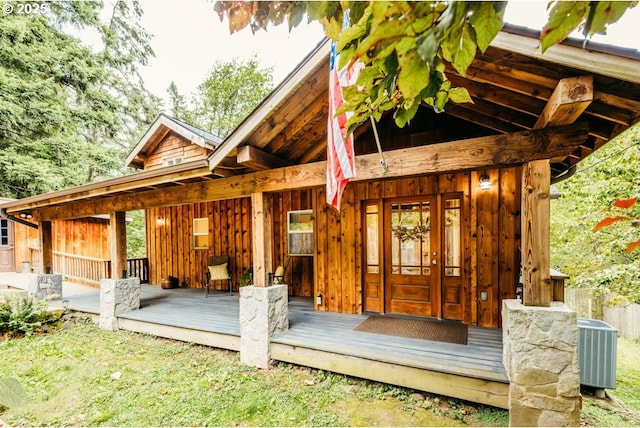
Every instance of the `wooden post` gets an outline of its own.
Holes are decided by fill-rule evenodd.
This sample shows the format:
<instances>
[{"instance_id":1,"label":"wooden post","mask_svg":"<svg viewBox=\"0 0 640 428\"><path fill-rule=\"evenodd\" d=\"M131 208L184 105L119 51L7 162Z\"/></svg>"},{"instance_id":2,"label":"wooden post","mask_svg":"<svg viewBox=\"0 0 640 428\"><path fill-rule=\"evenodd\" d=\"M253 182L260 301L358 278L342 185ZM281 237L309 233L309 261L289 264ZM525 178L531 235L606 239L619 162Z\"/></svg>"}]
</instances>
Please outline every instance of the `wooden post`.
<instances>
[{"instance_id":1,"label":"wooden post","mask_svg":"<svg viewBox=\"0 0 640 428\"><path fill-rule=\"evenodd\" d=\"M53 273L53 250L52 227L51 221L41 221L39 224L40 257L40 273L43 274Z\"/></svg>"},{"instance_id":2,"label":"wooden post","mask_svg":"<svg viewBox=\"0 0 640 428\"><path fill-rule=\"evenodd\" d=\"M272 268L272 238L271 209L269 196L263 192L251 193L252 215L252 227L253 237L252 241L253 249L253 285L257 287L265 287L269 285L269 280L268 275Z\"/></svg>"},{"instance_id":3,"label":"wooden post","mask_svg":"<svg viewBox=\"0 0 640 428\"><path fill-rule=\"evenodd\" d=\"M120 211L110 213L110 226L109 230L110 238L111 268L111 279L119 279L123 277L123 271L127 270L126 230L125 213L126 212Z\"/></svg>"},{"instance_id":4,"label":"wooden post","mask_svg":"<svg viewBox=\"0 0 640 428\"><path fill-rule=\"evenodd\" d=\"M552 299L552 282L550 276L550 200L549 196L550 186L550 160L540 160L526 163L523 167L522 186L522 237L521 241L522 249L523 303L527 306L549 306Z\"/></svg>"}]
</instances>

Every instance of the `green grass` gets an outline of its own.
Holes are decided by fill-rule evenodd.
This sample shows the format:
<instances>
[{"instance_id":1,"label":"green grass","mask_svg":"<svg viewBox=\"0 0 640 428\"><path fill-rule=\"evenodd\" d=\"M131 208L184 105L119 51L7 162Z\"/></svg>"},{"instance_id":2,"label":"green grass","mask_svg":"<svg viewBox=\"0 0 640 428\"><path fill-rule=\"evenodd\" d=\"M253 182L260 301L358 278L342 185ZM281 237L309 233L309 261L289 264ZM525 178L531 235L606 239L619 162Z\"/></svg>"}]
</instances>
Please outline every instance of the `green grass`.
<instances>
[{"instance_id":1,"label":"green grass","mask_svg":"<svg viewBox=\"0 0 640 428\"><path fill-rule=\"evenodd\" d=\"M618 339L617 346L617 358L616 389L608 392L615 400L600 400L586 395L583 404L582 419L583 425L590 426L640 426L640 343L623 339Z\"/></svg>"},{"instance_id":2,"label":"green grass","mask_svg":"<svg viewBox=\"0 0 640 428\"><path fill-rule=\"evenodd\" d=\"M90 323L79 323L73 328L45 335L0 341L0 378L12 376L18 378L25 388L29 401L26 406L9 409L0 407L0 425L55 426L319 426L449 426L486 425L473 418L486 413L486 409L458 401L420 394L410 390L286 364L277 364L268 372L241 365L237 353L131 333L102 331ZM489 411L503 414L507 412L494 409Z\"/></svg>"},{"instance_id":3,"label":"green grass","mask_svg":"<svg viewBox=\"0 0 640 428\"><path fill-rule=\"evenodd\" d=\"M503 410L422 393L394 386L361 380L326 372L279 363L267 372L241 365L237 353L127 332L106 332L87 322L79 322L73 328L43 335L0 341L0 378L15 377L24 385L29 401L27 405L10 409L0 407L0 426L248 426L508 426L508 413ZM582 415L582 426L640 426L640 343L618 339L617 389L610 392L617 401L601 400L585 396Z\"/></svg>"}]
</instances>

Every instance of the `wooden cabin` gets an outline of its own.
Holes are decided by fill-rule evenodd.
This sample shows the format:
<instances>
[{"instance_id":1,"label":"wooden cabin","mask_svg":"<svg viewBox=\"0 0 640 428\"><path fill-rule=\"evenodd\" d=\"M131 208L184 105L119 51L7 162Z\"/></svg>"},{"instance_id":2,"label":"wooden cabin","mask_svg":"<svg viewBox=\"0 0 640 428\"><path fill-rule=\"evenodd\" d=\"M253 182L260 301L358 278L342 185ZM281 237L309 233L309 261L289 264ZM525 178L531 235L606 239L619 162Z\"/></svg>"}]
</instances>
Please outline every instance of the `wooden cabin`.
<instances>
[{"instance_id":1,"label":"wooden cabin","mask_svg":"<svg viewBox=\"0 0 640 428\"><path fill-rule=\"evenodd\" d=\"M357 176L346 188L340 212L325 203L328 41L321 44L224 140L162 114L132 151L126 163L142 170L132 175L3 204L8 215L32 212L46 243L52 221L109 213L111 220L112 276L122 270L123 212L145 208L151 284L158 284L165 276L174 276L191 287L203 287L210 255L229 255L234 289L238 288L245 273L252 269L254 284L266 286L277 266L283 265L290 295L312 297L316 310L356 314L365 312L410 315L460 320L469 325L500 327L501 301L514 298L520 283L530 304L545 305L554 298L550 288L548 214L549 186L584 158L637 121L640 114L640 77L637 52L582 48L561 44L540 55L537 39L515 27L506 27L485 54L477 56L465 77L450 69L447 74L453 85L467 87L475 103L450 105L440 115L425 106L405 128L398 129L389 116L377 123L387 170L381 168L370 124L364 123L355 133ZM52 256L44 248L42 266L50 266Z\"/></svg>"}]
</instances>

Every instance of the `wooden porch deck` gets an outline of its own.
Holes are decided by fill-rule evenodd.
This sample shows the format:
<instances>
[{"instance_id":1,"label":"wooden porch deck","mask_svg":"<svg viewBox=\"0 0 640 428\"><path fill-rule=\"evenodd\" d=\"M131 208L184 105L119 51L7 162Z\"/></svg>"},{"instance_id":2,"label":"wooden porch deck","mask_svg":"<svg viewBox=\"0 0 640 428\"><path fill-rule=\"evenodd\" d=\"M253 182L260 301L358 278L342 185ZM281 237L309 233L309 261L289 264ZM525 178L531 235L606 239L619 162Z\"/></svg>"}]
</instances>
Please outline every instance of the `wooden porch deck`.
<instances>
[{"instance_id":1,"label":"wooden porch deck","mask_svg":"<svg viewBox=\"0 0 640 428\"><path fill-rule=\"evenodd\" d=\"M508 405L508 381L502 361L502 330L469 326L468 345L460 345L360 332L352 330L368 316L315 311L310 298L289 298L289 330L272 339L272 359L416 389L504 408ZM205 298L203 289L179 289L165 290L157 286L142 285L141 309L118 316L121 329L236 351L240 350L239 302L238 293L230 294L223 292ZM72 310L94 314L99 314L99 291L92 293L64 297Z\"/></svg>"}]
</instances>

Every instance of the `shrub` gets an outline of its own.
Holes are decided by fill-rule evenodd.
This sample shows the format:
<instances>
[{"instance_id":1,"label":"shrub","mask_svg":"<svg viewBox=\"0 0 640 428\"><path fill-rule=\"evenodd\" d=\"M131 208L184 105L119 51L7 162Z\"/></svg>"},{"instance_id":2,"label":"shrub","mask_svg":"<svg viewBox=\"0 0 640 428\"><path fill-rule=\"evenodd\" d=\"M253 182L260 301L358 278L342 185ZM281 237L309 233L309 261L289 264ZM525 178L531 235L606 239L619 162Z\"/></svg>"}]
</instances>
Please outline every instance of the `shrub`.
<instances>
[{"instance_id":1,"label":"shrub","mask_svg":"<svg viewBox=\"0 0 640 428\"><path fill-rule=\"evenodd\" d=\"M600 270L596 272L577 276L573 282L573 286L581 288L588 288L593 289L596 295L603 295L607 293L611 293L615 294L631 303L636 303L640 304L640 267L633 264L626 264L624 265L613 265L609 268Z\"/></svg>"},{"instance_id":2,"label":"shrub","mask_svg":"<svg viewBox=\"0 0 640 428\"><path fill-rule=\"evenodd\" d=\"M8 336L27 335L31 334L41 327L43 322L49 319L50 315L48 309L47 304L31 295L23 296L13 296L7 295L4 302L0 304L0 333L10 335Z\"/></svg>"}]
</instances>

